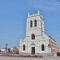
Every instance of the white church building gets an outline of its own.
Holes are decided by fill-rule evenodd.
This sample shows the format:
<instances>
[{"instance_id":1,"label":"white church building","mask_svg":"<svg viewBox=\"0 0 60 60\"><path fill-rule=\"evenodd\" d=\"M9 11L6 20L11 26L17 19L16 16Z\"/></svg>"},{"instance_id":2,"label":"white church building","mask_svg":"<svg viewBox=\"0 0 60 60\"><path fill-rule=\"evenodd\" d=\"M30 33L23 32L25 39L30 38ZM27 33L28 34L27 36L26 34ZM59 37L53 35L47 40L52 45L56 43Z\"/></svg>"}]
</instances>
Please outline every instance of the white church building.
<instances>
[{"instance_id":1,"label":"white church building","mask_svg":"<svg viewBox=\"0 0 60 60\"><path fill-rule=\"evenodd\" d=\"M48 53L52 53L52 54L57 52L57 45L55 40L51 37L45 34L44 25L43 17L39 12L39 11L35 14L31 14L33 15L28 14L27 21L26 25L27 23L26 28L26 37L22 40L21 38L20 43L20 48L19 53L24 53L31 54L35 54Z\"/></svg>"}]
</instances>

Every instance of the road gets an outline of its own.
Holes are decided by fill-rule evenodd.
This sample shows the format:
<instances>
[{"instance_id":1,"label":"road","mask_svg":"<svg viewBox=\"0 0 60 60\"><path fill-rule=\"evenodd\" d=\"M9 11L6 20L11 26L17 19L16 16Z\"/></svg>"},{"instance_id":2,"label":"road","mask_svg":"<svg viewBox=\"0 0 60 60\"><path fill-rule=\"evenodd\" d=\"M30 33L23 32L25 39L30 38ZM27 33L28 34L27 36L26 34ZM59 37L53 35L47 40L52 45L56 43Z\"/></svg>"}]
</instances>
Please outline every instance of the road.
<instances>
[{"instance_id":1,"label":"road","mask_svg":"<svg viewBox=\"0 0 60 60\"><path fill-rule=\"evenodd\" d=\"M26 58L18 57L4 57L0 56L0 60L60 60L60 57L50 57L38 58L30 58L24 57Z\"/></svg>"}]
</instances>

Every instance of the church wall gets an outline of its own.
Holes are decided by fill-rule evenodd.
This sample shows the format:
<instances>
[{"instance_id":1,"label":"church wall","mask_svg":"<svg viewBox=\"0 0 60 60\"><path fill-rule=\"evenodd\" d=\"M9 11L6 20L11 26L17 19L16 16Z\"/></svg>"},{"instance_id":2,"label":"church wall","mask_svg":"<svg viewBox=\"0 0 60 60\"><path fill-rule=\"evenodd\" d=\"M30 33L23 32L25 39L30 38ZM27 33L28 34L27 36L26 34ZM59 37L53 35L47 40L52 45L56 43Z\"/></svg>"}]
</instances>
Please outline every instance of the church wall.
<instances>
[{"instance_id":1,"label":"church wall","mask_svg":"<svg viewBox=\"0 0 60 60\"><path fill-rule=\"evenodd\" d=\"M53 42L52 39L49 39L50 46L51 48L51 52L54 53L52 54L57 53L58 49L56 43L57 42Z\"/></svg>"},{"instance_id":2,"label":"church wall","mask_svg":"<svg viewBox=\"0 0 60 60\"><path fill-rule=\"evenodd\" d=\"M47 37L43 38L40 36L39 35L37 39L37 36L35 40L31 40L31 37L25 37L27 38L21 41L21 45L19 46L23 46L24 43L26 46L26 50L25 51L21 50L22 49L24 48L22 47L20 47L20 49L21 52L30 53L31 53L31 46L32 48L31 44L34 43L36 45L33 45L37 48L36 49L35 53L39 53L37 52L42 53L51 53L49 52L50 50L49 46L48 48L49 40L47 40ZM44 44L45 46L45 51L41 51L41 45ZM44 41L44 39L45 39L45 40Z\"/></svg>"}]
</instances>

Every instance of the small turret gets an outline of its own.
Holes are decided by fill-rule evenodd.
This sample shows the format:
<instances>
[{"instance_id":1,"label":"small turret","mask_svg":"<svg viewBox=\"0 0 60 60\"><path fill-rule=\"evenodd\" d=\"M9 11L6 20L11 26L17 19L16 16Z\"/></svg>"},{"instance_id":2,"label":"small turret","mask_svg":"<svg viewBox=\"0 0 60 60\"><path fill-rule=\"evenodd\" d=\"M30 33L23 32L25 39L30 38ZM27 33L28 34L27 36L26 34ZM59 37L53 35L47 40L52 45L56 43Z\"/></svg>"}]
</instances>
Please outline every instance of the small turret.
<instances>
[{"instance_id":1,"label":"small turret","mask_svg":"<svg viewBox=\"0 0 60 60\"><path fill-rule=\"evenodd\" d=\"M38 16L40 13L38 9L38 11Z\"/></svg>"},{"instance_id":2,"label":"small turret","mask_svg":"<svg viewBox=\"0 0 60 60\"><path fill-rule=\"evenodd\" d=\"M28 18L30 16L29 12L28 14Z\"/></svg>"}]
</instances>

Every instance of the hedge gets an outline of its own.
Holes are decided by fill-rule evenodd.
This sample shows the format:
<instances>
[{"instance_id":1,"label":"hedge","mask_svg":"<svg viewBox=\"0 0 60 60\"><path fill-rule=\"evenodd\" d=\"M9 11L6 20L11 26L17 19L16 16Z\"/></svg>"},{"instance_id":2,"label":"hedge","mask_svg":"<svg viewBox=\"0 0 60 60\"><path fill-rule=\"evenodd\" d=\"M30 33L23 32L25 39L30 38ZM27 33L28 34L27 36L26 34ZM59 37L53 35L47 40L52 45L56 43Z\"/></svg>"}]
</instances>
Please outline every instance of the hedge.
<instances>
[{"instance_id":1,"label":"hedge","mask_svg":"<svg viewBox=\"0 0 60 60\"><path fill-rule=\"evenodd\" d=\"M60 56L60 52L57 52L57 56Z\"/></svg>"}]
</instances>

